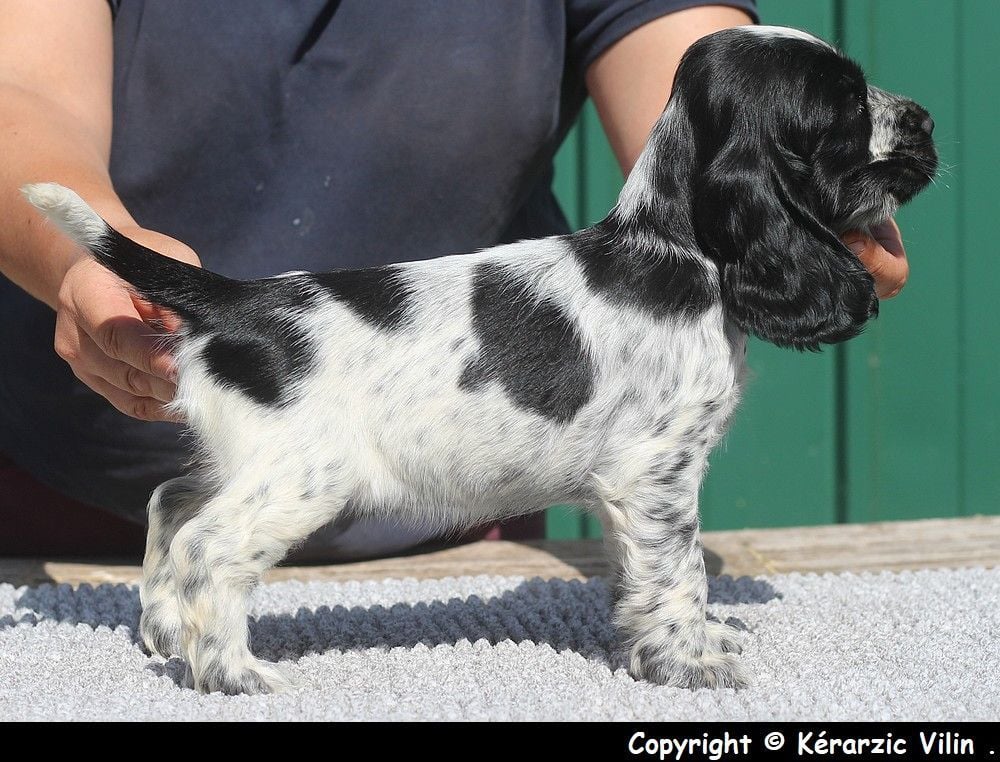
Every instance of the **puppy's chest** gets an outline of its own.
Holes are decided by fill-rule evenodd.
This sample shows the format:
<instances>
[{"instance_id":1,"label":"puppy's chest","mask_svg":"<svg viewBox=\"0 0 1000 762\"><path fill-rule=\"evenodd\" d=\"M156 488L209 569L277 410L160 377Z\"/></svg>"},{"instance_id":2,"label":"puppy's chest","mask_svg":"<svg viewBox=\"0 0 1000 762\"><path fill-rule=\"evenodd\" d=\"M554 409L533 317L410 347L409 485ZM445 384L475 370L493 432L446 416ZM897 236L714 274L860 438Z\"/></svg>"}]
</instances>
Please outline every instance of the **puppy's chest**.
<instances>
[{"instance_id":1,"label":"puppy's chest","mask_svg":"<svg viewBox=\"0 0 1000 762\"><path fill-rule=\"evenodd\" d=\"M639 426L690 410L703 418L728 417L738 401L745 372L745 336L729 330L725 325L700 326L700 330L650 332L632 337L611 348L604 362L598 393L605 408Z\"/></svg>"}]
</instances>

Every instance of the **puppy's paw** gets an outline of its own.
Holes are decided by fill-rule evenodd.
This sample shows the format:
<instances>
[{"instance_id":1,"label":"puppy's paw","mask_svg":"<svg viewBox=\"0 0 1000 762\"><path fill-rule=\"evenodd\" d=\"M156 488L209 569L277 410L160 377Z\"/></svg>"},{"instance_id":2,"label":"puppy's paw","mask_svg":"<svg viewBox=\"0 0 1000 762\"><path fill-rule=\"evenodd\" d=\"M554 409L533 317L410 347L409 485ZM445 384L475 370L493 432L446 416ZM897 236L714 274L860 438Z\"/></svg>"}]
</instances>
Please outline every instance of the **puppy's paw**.
<instances>
[{"instance_id":1,"label":"puppy's paw","mask_svg":"<svg viewBox=\"0 0 1000 762\"><path fill-rule=\"evenodd\" d=\"M181 654L180 644L181 624L179 615L175 607L170 605L165 601L151 603L144 608L141 615L139 633L147 651L151 655L159 655L165 659Z\"/></svg>"},{"instance_id":2,"label":"puppy's paw","mask_svg":"<svg viewBox=\"0 0 1000 762\"><path fill-rule=\"evenodd\" d=\"M662 685L694 689L701 688L741 688L749 685L749 678L738 658L733 654L706 652L699 657L693 657L682 654L658 657L632 657L629 672L634 678Z\"/></svg>"},{"instance_id":3,"label":"puppy's paw","mask_svg":"<svg viewBox=\"0 0 1000 762\"><path fill-rule=\"evenodd\" d=\"M706 624L705 633L705 651L725 654L729 653L738 654L742 653L743 647L740 641L738 630L721 622L709 620Z\"/></svg>"},{"instance_id":4,"label":"puppy's paw","mask_svg":"<svg viewBox=\"0 0 1000 762\"><path fill-rule=\"evenodd\" d=\"M749 676L738 657L742 649L736 631L725 624L708 621L706 625L702 647L696 651L667 644L658 648L643 644L633 649L629 671L633 677L662 685L695 689L700 688L742 688L749 684Z\"/></svg>"},{"instance_id":5,"label":"puppy's paw","mask_svg":"<svg viewBox=\"0 0 1000 762\"><path fill-rule=\"evenodd\" d=\"M205 669L201 675L194 675L194 685L199 692L206 693L218 692L227 695L258 695L284 692L295 687L295 682L285 670L276 664L257 660L253 660L248 664L233 667L218 665Z\"/></svg>"}]
</instances>

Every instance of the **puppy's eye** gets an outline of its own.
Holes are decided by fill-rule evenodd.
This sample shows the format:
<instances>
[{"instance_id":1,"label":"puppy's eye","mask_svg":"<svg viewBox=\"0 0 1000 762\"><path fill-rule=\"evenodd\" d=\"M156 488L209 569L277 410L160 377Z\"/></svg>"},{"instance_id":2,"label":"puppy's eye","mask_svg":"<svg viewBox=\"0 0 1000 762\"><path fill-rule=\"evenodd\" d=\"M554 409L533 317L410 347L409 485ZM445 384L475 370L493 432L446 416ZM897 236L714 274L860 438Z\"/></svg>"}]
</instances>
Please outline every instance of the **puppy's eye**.
<instances>
[{"instance_id":1,"label":"puppy's eye","mask_svg":"<svg viewBox=\"0 0 1000 762\"><path fill-rule=\"evenodd\" d=\"M866 97L860 96L856 102L856 114L861 115L866 113L868 106Z\"/></svg>"}]
</instances>

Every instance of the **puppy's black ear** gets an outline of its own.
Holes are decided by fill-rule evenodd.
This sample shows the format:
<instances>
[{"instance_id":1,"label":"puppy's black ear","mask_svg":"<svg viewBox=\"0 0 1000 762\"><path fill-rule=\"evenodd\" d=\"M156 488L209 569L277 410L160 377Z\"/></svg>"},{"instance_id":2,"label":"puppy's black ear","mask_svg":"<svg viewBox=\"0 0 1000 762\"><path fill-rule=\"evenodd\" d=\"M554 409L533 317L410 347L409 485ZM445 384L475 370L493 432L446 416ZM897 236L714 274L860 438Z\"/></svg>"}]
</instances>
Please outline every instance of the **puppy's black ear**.
<instances>
[{"instance_id":1,"label":"puppy's black ear","mask_svg":"<svg viewBox=\"0 0 1000 762\"><path fill-rule=\"evenodd\" d=\"M817 350L820 344L839 342L859 335L866 321L879 313L873 279L849 249L809 210L803 165L787 158L776 148L755 153L747 147L727 146L694 181L694 228L700 247L719 266L723 303L730 317L745 331L780 346Z\"/></svg>"}]
</instances>

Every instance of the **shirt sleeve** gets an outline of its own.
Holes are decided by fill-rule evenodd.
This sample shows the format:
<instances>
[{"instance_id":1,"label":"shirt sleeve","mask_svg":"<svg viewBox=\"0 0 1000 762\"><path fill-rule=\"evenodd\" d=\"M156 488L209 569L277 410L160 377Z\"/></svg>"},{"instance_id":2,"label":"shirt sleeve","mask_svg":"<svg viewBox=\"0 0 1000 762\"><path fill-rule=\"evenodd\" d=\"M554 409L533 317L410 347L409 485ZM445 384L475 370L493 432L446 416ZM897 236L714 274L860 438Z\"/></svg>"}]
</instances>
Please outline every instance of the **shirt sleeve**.
<instances>
[{"instance_id":1,"label":"shirt sleeve","mask_svg":"<svg viewBox=\"0 0 1000 762\"><path fill-rule=\"evenodd\" d=\"M109 6L112 14L112 18L116 17L119 9L121 0L107 0Z\"/></svg>"},{"instance_id":2,"label":"shirt sleeve","mask_svg":"<svg viewBox=\"0 0 1000 762\"><path fill-rule=\"evenodd\" d=\"M706 5L725 5L747 11L755 22L759 21L755 0L567 0L566 9L569 53L571 60L578 65L582 74L591 63L610 46L639 27L662 16L685 9Z\"/></svg>"}]
</instances>

